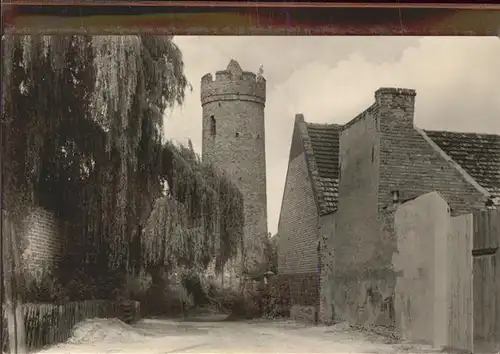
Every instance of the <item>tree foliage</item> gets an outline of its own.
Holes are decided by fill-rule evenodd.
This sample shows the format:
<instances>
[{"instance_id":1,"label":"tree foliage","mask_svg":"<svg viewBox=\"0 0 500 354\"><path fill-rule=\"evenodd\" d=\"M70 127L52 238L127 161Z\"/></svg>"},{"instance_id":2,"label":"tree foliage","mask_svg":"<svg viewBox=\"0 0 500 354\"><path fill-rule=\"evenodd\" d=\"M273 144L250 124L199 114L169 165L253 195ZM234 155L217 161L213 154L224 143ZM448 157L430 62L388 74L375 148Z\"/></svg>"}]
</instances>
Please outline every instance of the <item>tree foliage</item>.
<instances>
[{"instance_id":1,"label":"tree foliage","mask_svg":"<svg viewBox=\"0 0 500 354\"><path fill-rule=\"evenodd\" d=\"M193 150L190 143L190 147L181 146L177 147L170 145L170 149L174 155L174 163L172 179L169 184L170 188L167 194L158 199L146 224L143 241L143 258L150 264L164 264L172 267L177 266L188 267L192 269L206 268L211 260L215 258L216 269L220 271L228 259L236 255L237 250L242 248L243 234L243 200L240 192L224 172L210 165L203 164Z\"/></svg>"},{"instance_id":2,"label":"tree foliage","mask_svg":"<svg viewBox=\"0 0 500 354\"><path fill-rule=\"evenodd\" d=\"M137 267L158 262L169 264L177 262L200 266L209 258L216 257L220 268L240 244L243 226L242 198L239 192L222 172L202 163L192 149L163 142L163 113L168 109L183 103L185 90L189 86L185 76L181 52L169 36L59 36L7 36L3 38L2 116L4 187L4 207L18 223L28 214L33 206L40 205L55 211L69 226L67 233L70 245L82 254L92 252L111 269ZM164 195L165 183L170 193Z\"/></svg>"}]
</instances>

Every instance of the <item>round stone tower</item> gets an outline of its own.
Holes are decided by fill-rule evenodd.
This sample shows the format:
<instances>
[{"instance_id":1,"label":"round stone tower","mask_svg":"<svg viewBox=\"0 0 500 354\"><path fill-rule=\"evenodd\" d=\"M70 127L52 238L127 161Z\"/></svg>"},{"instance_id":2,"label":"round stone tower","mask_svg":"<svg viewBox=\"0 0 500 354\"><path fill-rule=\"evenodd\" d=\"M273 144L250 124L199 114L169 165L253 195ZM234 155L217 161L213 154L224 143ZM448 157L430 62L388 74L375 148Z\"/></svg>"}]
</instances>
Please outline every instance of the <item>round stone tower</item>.
<instances>
[{"instance_id":1,"label":"round stone tower","mask_svg":"<svg viewBox=\"0 0 500 354\"><path fill-rule=\"evenodd\" d=\"M263 248L263 242L267 234L266 166L265 157L265 121L264 114L266 90L266 82L263 77L250 72L242 71L240 65L234 60L230 60L226 70L216 72L214 80L211 74L204 75L201 80L201 98L203 115L202 152L202 158L204 162L212 163L227 171L243 195L244 201L245 229L244 228L245 268L249 271L254 270L256 265L264 261Z\"/></svg>"}]
</instances>

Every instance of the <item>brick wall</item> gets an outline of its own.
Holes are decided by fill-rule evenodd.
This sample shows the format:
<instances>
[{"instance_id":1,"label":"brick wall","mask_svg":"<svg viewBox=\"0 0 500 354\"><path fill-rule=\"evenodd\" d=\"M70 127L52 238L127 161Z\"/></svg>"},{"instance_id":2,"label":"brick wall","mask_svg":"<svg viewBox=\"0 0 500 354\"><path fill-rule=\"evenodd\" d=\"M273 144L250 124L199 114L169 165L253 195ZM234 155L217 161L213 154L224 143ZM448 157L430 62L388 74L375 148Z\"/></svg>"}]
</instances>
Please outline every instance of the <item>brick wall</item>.
<instances>
[{"instance_id":1,"label":"brick wall","mask_svg":"<svg viewBox=\"0 0 500 354\"><path fill-rule=\"evenodd\" d=\"M289 304L293 314L293 308L298 304L299 312L306 308L312 315L311 321L315 320L318 296L318 252L317 248L318 242L318 211L304 152L298 151L292 155L288 168L279 223L278 254L278 271L281 287L288 290L283 292L284 302Z\"/></svg>"},{"instance_id":2,"label":"brick wall","mask_svg":"<svg viewBox=\"0 0 500 354\"><path fill-rule=\"evenodd\" d=\"M394 290L396 275L392 267L392 258L397 249L394 228L394 207L392 203L392 191L398 191L401 200L412 198L435 190L439 191L449 204L454 215L468 212L484 203L484 197L454 168L440 154L426 139L425 134L414 128L414 114L415 94L414 90L394 89L379 89L375 95L376 103L346 125L340 139L341 175L339 186L339 209L336 215L335 246L335 281L334 300L336 316L356 323L394 326Z\"/></svg>"},{"instance_id":3,"label":"brick wall","mask_svg":"<svg viewBox=\"0 0 500 354\"><path fill-rule=\"evenodd\" d=\"M379 207L381 208L391 203L392 199L391 192L395 190L399 191L401 201L412 198L434 191L438 191L450 206L453 215L468 213L484 204L485 197L453 167L427 142L422 134L414 128L413 120L414 110L414 93L397 94L389 92L385 94L387 100L379 107L381 137ZM399 103L395 104L398 99Z\"/></svg>"},{"instance_id":4,"label":"brick wall","mask_svg":"<svg viewBox=\"0 0 500 354\"><path fill-rule=\"evenodd\" d=\"M23 224L24 232L23 238L27 241L27 246L23 253L23 264L31 274L37 276L48 267L50 268L56 261L60 259L64 251L64 241L61 223L53 213L43 208L38 207L27 217Z\"/></svg>"},{"instance_id":5,"label":"brick wall","mask_svg":"<svg viewBox=\"0 0 500 354\"><path fill-rule=\"evenodd\" d=\"M380 160L379 211L392 204L392 191L398 191L400 200L408 200L437 190L450 206L453 215L468 213L484 205L485 197L470 183L461 175L459 171L448 163L414 126L413 118L414 114L415 95L412 91L397 95L399 94L389 92L385 94L388 100L379 107L381 137ZM392 255L396 249L396 241L393 226L393 213L387 212L380 215L389 220L382 220L382 231L379 243L384 253L379 254L382 267L391 268ZM393 103L399 99L399 104Z\"/></svg>"},{"instance_id":6,"label":"brick wall","mask_svg":"<svg viewBox=\"0 0 500 354\"><path fill-rule=\"evenodd\" d=\"M290 307L294 305L299 305L305 307L316 307L317 303L317 298L318 280L317 273L304 273L300 274L279 274L279 282L283 291L282 295Z\"/></svg>"},{"instance_id":7,"label":"brick wall","mask_svg":"<svg viewBox=\"0 0 500 354\"><path fill-rule=\"evenodd\" d=\"M317 271L318 259L317 252L318 230L318 214L317 207L313 191L305 158L305 154L301 153L289 163L279 224L278 255L278 270L279 274L293 274L314 273Z\"/></svg>"}]
</instances>

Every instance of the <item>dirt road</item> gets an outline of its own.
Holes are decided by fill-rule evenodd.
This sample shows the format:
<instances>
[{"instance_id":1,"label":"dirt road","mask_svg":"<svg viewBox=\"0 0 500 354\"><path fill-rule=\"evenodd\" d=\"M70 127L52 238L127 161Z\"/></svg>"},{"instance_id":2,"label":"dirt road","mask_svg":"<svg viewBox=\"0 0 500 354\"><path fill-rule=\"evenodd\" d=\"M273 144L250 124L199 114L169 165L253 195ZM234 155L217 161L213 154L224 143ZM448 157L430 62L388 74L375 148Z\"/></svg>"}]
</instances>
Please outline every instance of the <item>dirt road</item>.
<instances>
[{"instance_id":1,"label":"dirt road","mask_svg":"<svg viewBox=\"0 0 500 354\"><path fill-rule=\"evenodd\" d=\"M430 353L438 351L423 346L419 347L392 343L382 337L360 333L341 325L330 327L300 325L287 321L253 321L231 322L205 318L190 321L145 319L132 326L110 320L95 320L89 321L76 331L74 337L67 343L44 350L43 354L110 353L144 353L150 354L191 353Z\"/></svg>"}]
</instances>

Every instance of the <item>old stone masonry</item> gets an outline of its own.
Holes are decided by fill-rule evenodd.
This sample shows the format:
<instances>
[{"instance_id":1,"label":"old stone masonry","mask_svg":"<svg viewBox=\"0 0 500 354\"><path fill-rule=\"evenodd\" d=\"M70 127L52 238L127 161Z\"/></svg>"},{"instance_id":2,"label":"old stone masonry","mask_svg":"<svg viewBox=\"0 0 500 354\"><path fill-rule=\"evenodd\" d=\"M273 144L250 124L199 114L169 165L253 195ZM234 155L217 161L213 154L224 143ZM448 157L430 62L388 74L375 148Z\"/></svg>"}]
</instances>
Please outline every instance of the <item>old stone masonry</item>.
<instances>
[{"instance_id":1,"label":"old stone masonry","mask_svg":"<svg viewBox=\"0 0 500 354\"><path fill-rule=\"evenodd\" d=\"M202 152L202 158L204 162L213 163L227 172L243 194L245 222L244 230L245 268L249 271L255 270L264 261L263 248L264 240L267 236L267 207L266 184L265 139L265 117L264 112L266 97L266 81L262 76L242 70L238 62L232 59L225 70L217 71L214 79L212 74L207 74L201 78L201 99L203 115Z\"/></svg>"}]
</instances>

